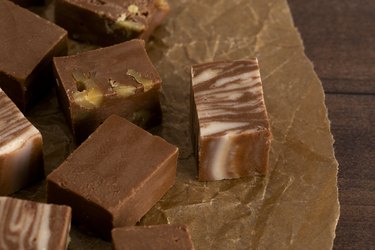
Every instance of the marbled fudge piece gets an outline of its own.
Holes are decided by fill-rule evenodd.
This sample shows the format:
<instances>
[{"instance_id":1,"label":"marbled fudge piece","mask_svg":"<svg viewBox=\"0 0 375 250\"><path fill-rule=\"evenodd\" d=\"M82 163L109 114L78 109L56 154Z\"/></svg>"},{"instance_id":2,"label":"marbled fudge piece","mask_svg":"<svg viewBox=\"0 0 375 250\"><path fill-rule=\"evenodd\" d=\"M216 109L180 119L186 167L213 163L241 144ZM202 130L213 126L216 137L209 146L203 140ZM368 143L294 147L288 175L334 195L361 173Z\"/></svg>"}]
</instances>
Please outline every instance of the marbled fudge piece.
<instances>
[{"instance_id":1,"label":"marbled fudge piece","mask_svg":"<svg viewBox=\"0 0 375 250\"><path fill-rule=\"evenodd\" d=\"M143 40L133 40L124 43L71 56L54 58L54 63L61 103L67 117L71 124L74 134L79 142L83 140L92 132L111 114L116 114L126 118L136 124L142 127L149 127L158 124L161 119L161 112L159 100L159 90L161 86L161 78L151 62L145 50Z\"/></svg>"},{"instance_id":2,"label":"marbled fudge piece","mask_svg":"<svg viewBox=\"0 0 375 250\"><path fill-rule=\"evenodd\" d=\"M32 102L36 101L41 94L44 93L53 82L52 65L52 56L65 55L67 51L67 32L61 28L54 24L25 9L20 7L9 1L5 0L0 0L0 87L12 100L19 108L23 112L28 108Z\"/></svg>"},{"instance_id":3,"label":"marbled fudge piece","mask_svg":"<svg viewBox=\"0 0 375 250\"><path fill-rule=\"evenodd\" d=\"M25 249L30 250L37 250L41 249L48 250L63 250L67 249L71 220L71 211L70 207L65 206L45 204L37 202L18 199L7 197L0 197L0 249L5 250Z\"/></svg>"},{"instance_id":4,"label":"marbled fudge piece","mask_svg":"<svg viewBox=\"0 0 375 250\"><path fill-rule=\"evenodd\" d=\"M166 0L56 0L55 15L56 23L68 30L70 36L76 39L106 46L132 39L138 38L147 40L155 28L160 25L167 15L169 11L169 6Z\"/></svg>"},{"instance_id":5,"label":"marbled fudge piece","mask_svg":"<svg viewBox=\"0 0 375 250\"><path fill-rule=\"evenodd\" d=\"M193 66L191 71L192 79L191 101L193 132L196 150L196 155L198 162L199 180L207 181L236 178L256 174L265 174L267 170L271 137L269 122L263 96L263 92L258 63L256 59L249 60L211 62Z\"/></svg>"},{"instance_id":6,"label":"marbled fudge piece","mask_svg":"<svg viewBox=\"0 0 375 250\"><path fill-rule=\"evenodd\" d=\"M47 178L47 196L48 202L70 205L73 210L73 219L87 229L96 233L106 239L110 239L112 227L135 225L141 218L171 187L175 183L178 149L161 138L152 135L121 117L112 115L57 168Z\"/></svg>"},{"instance_id":7,"label":"marbled fudge piece","mask_svg":"<svg viewBox=\"0 0 375 250\"><path fill-rule=\"evenodd\" d=\"M22 188L38 180L42 179L44 175L42 145L42 137L40 133L24 116L12 101L7 96L0 88L0 195L7 195L17 191Z\"/></svg>"}]
</instances>

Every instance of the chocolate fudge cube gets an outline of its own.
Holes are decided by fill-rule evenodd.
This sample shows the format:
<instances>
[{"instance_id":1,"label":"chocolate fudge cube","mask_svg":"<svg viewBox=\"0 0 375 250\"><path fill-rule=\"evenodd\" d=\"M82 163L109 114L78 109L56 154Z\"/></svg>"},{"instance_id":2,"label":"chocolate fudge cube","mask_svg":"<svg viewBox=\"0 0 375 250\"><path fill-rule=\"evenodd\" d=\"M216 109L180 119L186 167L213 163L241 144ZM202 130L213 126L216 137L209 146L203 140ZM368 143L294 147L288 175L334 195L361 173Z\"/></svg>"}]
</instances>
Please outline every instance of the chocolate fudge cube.
<instances>
[{"instance_id":1,"label":"chocolate fudge cube","mask_svg":"<svg viewBox=\"0 0 375 250\"><path fill-rule=\"evenodd\" d=\"M60 250L67 250L71 220L71 208L66 206L54 205L40 203L7 197L0 197L0 249L31 249Z\"/></svg>"},{"instance_id":2,"label":"chocolate fudge cube","mask_svg":"<svg viewBox=\"0 0 375 250\"><path fill-rule=\"evenodd\" d=\"M163 225L141 226L133 226L120 228L116 228L112 230L112 236L113 248L116 250L159 250L163 249L174 250L194 250L194 246L192 242L190 234L186 225L176 225L167 224Z\"/></svg>"},{"instance_id":3,"label":"chocolate fudge cube","mask_svg":"<svg viewBox=\"0 0 375 250\"><path fill-rule=\"evenodd\" d=\"M75 39L106 46L126 41L131 39L138 38L147 40L155 28L160 25L167 15L169 11L169 4L164 0L150 0L146 1L136 0L56 0L55 15L56 23L69 31L69 35Z\"/></svg>"},{"instance_id":4,"label":"chocolate fudge cube","mask_svg":"<svg viewBox=\"0 0 375 250\"><path fill-rule=\"evenodd\" d=\"M264 100L259 68L257 59L249 60L211 62L193 66L191 71L192 79L191 101L193 133L198 163L198 180L207 181L236 178L257 174L265 174L267 170L271 138L270 127Z\"/></svg>"},{"instance_id":5,"label":"chocolate fudge cube","mask_svg":"<svg viewBox=\"0 0 375 250\"><path fill-rule=\"evenodd\" d=\"M73 211L73 219L83 226L106 239L110 239L112 227L135 225L148 210L168 191L175 181L178 149L157 136L152 135L121 117L112 115L84 142L55 170L47 178L47 202L70 205Z\"/></svg>"},{"instance_id":6,"label":"chocolate fudge cube","mask_svg":"<svg viewBox=\"0 0 375 250\"><path fill-rule=\"evenodd\" d=\"M23 8L22 8L7 0L0 0L0 53L1 57L0 64L0 87L23 112L30 106L30 104L37 100L40 95L46 91L53 81L52 66L52 56L65 55L67 51L67 32L56 25Z\"/></svg>"},{"instance_id":7,"label":"chocolate fudge cube","mask_svg":"<svg viewBox=\"0 0 375 250\"><path fill-rule=\"evenodd\" d=\"M24 116L16 106L0 88L0 195L7 195L13 193L34 182L43 178L44 174L42 146L42 137L40 133Z\"/></svg>"},{"instance_id":8,"label":"chocolate fudge cube","mask_svg":"<svg viewBox=\"0 0 375 250\"><path fill-rule=\"evenodd\" d=\"M151 62L145 50L143 40L133 40L124 43L71 56L54 58L54 64L58 85L59 94L62 106L69 121L76 137L79 142L83 140L91 133L111 114L116 114L126 118L139 126L146 128L158 124L161 119L161 112L159 100L159 90L161 86L161 78Z\"/></svg>"}]
</instances>

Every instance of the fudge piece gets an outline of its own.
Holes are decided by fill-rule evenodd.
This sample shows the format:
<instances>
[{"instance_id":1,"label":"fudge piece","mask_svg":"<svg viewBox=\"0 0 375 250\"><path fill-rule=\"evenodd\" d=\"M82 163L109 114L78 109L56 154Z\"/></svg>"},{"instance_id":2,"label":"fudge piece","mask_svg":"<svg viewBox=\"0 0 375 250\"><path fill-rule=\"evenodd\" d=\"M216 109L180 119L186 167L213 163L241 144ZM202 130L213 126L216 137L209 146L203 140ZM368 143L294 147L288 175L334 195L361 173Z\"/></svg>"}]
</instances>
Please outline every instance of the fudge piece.
<instances>
[{"instance_id":1,"label":"fudge piece","mask_svg":"<svg viewBox=\"0 0 375 250\"><path fill-rule=\"evenodd\" d=\"M0 0L0 53L1 57L0 64L0 86L3 90L19 108L23 112L29 107L31 103L37 100L39 96L45 92L53 81L52 66L52 56L65 55L67 51L67 32L56 25L21 7L7 0Z\"/></svg>"},{"instance_id":2,"label":"fudge piece","mask_svg":"<svg viewBox=\"0 0 375 250\"><path fill-rule=\"evenodd\" d=\"M120 228L116 228L112 230L112 236L113 248L116 250L143 250L141 249L150 250L158 250L163 249L174 250L172 249L181 250L193 250L194 248L191 238L190 234L186 225L170 225L166 224L164 225L140 226L132 226Z\"/></svg>"},{"instance_id":3,"label":"fudge piece","mask_svg":"<svg viewBox=\"0 0 375 250\"><path fill-rule=\"evenodd\" d=\"M67 250L71 220L71 208L67 206L45 204L36 202L6 197L0 197L0 249L6 250L7 249L31 249L60 250Z\"/></svg>"},{"instance_id":4,"label":"fudge piece","mask_svg":"<svg viewBox=\"0 0 375 250\"><path fill-rule=\"evenodd\" d=\"M69 31L69 35L75 39L105 46L121 42L135 38L138 38L147 40L155 28L160 25L167 15L169 11L169 4L164 0L73 0L56 0L55 15L56 23Z\"/></svg>"},{"instance_id":5,"label":"fudge piece","mask_svg":"<svg viewBox=\"0 0 375 250\"><path fill-rule=\"evenodd\" d=\"M198 162L198 178L202 181L207 181L237 178L257 173L265 174L267 170L271 137L269 122L263 97L262 86L257 59L249 60L211 62L193 66L191 72L192 78L191 101L193 133L193 138L196 150L196 155Z\"/></svg>"},{"instance_id":6,"label":"fudge piece","mask_svg":"<svg viewBox=\"0 0 375 250\"><path fill-rule=\"evenodd\" d=\"M69 121L76 137L79 142L83 140L92 132L111 114L116 114L126 118L136 124L142 127L149 127L160 123L161 117L161 112L159 100L159 90L161 86L161 78L151 62L145 50L143 40L133 40L116 45L87 52L72 56L54 58L55 73L57 78L59 94L62 106Z\"/></svg>"},{"instance_id":7,"label":"fudge piece","mask_svg":"<svg viewBox=\"0 0 375 250\"><path fill-rule=\"evenodd\" d=\"M38 180L42 179L44 175L42 145L42 137L40 133L24 116L12 101L7 96L0 88L0 195L7 195L17 191L22 188Z\"/></svg>"},{"instance_id":8,"label":"fudge piece","mask_svg":"<svg viewBox=\"0 0 375 250\"><path fill-rule=\"evenodd\" d=\"M161 138L152 135L121 117L112 115L84 142L55 170L47 178L47 198L49 203L66 204L73 208L73 220L90 230L106 239L110 239L112 227L117 227L133 225L171 188L175 181L178 149Z\"/></svg>"}]
</instances>

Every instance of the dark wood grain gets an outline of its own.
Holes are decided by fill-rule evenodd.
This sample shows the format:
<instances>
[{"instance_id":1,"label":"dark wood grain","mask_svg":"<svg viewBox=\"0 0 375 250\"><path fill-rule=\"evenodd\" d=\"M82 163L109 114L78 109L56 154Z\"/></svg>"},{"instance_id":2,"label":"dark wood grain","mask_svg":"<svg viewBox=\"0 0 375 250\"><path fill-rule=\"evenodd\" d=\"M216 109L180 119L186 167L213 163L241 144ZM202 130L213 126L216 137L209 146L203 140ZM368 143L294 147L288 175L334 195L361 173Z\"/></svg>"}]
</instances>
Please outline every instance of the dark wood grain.
<instances>
[{"instance_id":1,"label":"dark wood grain","mask_svg":"<svg viewBox=\"0 0 375 250\"><path fill-rule=\"evenodd\" d=\"M315 69L323 84L326 94L326 104L328 108L332 132L335 139L334 147L339 165L338 183L341 214L337 228L334 249L375 249L375 175L374 171L375 147L375 10L375 0L333 0L329 1L321 0L308 1L288 0L295 23L301 34L305 47L306 54L313 61Z\"/></svg>"},{"instance_id":2,"label":"dark wood grain","mask_svg":"<svg viewBox=\"0 0 375 250\"><path fill-rule=\"evenodd\" d=\"M306 49L306 53L310 59L314 62L316 72L323 82L326 91L330 92L375 93L375 0L332 0L328 1L320 0L309 1L293 0L288 0L296 26L300 30Z\"/></svg>"}]
</instances>

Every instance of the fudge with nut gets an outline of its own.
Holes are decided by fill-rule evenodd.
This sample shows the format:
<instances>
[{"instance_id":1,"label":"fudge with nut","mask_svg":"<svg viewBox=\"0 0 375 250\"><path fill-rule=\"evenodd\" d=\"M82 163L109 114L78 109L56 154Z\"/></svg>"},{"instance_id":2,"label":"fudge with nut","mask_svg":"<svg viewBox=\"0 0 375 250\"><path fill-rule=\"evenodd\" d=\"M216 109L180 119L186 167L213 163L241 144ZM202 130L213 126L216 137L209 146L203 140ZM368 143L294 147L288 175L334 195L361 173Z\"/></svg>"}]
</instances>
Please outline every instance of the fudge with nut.
<instances>
[{"instance_id":1,"label":"fudge with nut","mask_svg":"<svg viewBox=\"0 0 375 250\"><path fill-rule=\"evenodd\" d=\"M161 112L159 100L159 90L161 86L161 78L150 60L145 49L143 40L137 39L108 47L90 51L71 56L54 58L55 73L57 78L60 101L78 142L82 141L100 125L109 115L114 114L121 116L142 127L147 128L159 124L161 120Z\"/></svg>"},{"instance_id":2,"label":"fudge with nut","mask_svg":"<svg viewBox=\"0 0 375 250\"><path fill-rule=\"evenodd\" d=\"M55 15L56 23L69 31L69 35L73 38L79 40L101 45L106 46L136 38L147 40L156 27L162 23L169 11L169 6L166 0L56 0Z\"/></svg>"},{"instance_id":3,"label":"fudge with nut","mask_svg":"<svg viewBox=\"0 0 375 250\"><path fill-rule=\"evenodd\" d=\"M248 60L210 62L192 66L191 73L192 79L191 102L193 133L196 155L198 163L198 178L202 181L208 181L237 178L257 174L263 174L267 173L271 137L270 126L263 95L263 91L257 58Z\"/></svg>"}]
</instances>

